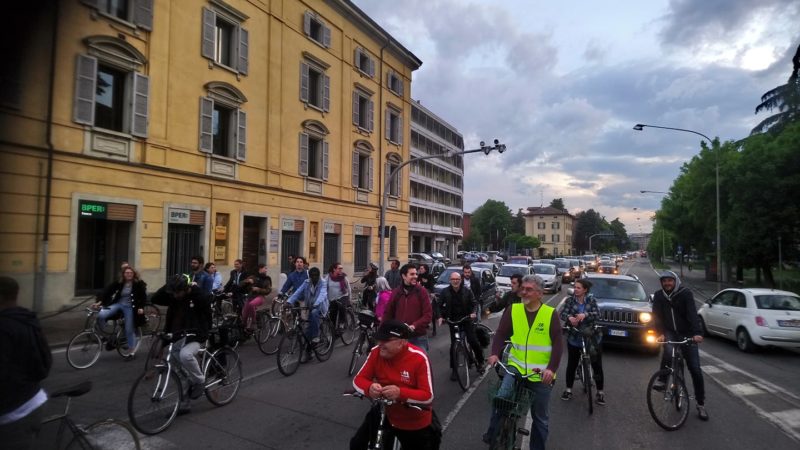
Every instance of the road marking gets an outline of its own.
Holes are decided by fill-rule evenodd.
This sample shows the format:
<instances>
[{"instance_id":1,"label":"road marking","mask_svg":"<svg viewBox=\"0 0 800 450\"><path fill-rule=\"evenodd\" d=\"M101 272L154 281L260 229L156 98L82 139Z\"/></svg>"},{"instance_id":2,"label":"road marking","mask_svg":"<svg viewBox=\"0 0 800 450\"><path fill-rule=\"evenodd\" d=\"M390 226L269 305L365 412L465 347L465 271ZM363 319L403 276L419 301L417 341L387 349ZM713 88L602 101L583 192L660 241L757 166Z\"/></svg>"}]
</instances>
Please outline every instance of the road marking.
<instances>
[{"instance_id":1,"label":"road marking","mask_svg":"<svg viewBox=\"0 0 800 450\"><path fill-rule=\"evenodd\" d=\"M490 371L488 369L484 374L479 377L466 392L462 395L461 399L457 402L455 406L446 417L442 426L442 434L446 431L450 423L454 420L456 416L472 395L482 383L485 378Z\"/></svg>"},{"instance_id":2,"label":"road marking","mask_svg":"<svg viewBox=\"0 0 800 450\"><path fill-rule=\"evenodd\" d=\"M770 414L775 417L775 418L790 427L795 428L800 428L800 409L794 409L778 412L774 412Z\"/></svg>"},{"instance_id":3,"label":"road marking","mask_svg":"<svg viewBox=\"0 0 800 450\"><path fill-rule=\"evenodd\" d=\"M737 384L729 385L728 389L738 395L753 395L767 393L750 383L743 383L741 384Z\"/></svg>"},{"instance_id":4,"label":"road marking","mask_svg":"<svg viewBox=\"0 0 800 450\"><path fill-rule=\"evenodd\" d=\"M710 365L704 365L700 368L702 368L703 373L714 374L721 373L725 372L723 370L716 366Z\"/></svg>"}]
</instances>

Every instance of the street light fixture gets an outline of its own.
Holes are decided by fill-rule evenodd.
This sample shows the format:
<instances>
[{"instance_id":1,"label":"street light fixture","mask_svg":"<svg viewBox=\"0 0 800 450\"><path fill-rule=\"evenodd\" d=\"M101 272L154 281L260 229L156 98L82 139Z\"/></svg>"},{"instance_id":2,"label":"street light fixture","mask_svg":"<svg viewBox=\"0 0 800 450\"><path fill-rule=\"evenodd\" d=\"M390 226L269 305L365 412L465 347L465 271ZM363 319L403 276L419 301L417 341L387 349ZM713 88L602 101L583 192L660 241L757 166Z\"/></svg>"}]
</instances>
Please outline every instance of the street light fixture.
<instances>
[{"instance_id":1,"label":"street light fixture","mask_svg":"<svg viewBox=\"0 0 800 450\"><path fill-rule=\"evenodd\" d=\"M416 161L439 158L443 155L430 155L426 156L411 158L397 166L386 178L382 199L380 217L379 233L380 247L379 273L383 274L385 255L385 227L386 210L388 202L388 194L391 183L403 167ZM482 152L488 155L495 149L501 154L506 151L506 145L500 143L498 139L493 140L494 145L486 145L484 141L480 141L480 148L456 152L447 152L446 157Z\"/></svg>"},{"instance_id":2,"label":"street light fixture","mask_svg":"<svg viewBox=\"0 0 800 450\"><path fill-rule=\"evenodd\" d=\"M668 192L658 191L644 190L640 190L640 193L644 194L645 193L666 194L664 195L668 194Z\"/></svg>"},{"instance_id":3,"label":"street light fixture","mask_svg":"<svg viewBox=\"0 0 800 450\"><path fill-rule=\"evenodd\" d=\"M599 236L606 237L610 237L615 235L612 233L596 233L598 234L594 234L589 237L589 254L592 254L592 238Z\"/></svg>"},{"instance_id":4,"label":"street light fixture","mask_svg":"<svg viewBox=\"0 0 800 450\"><path fill-rule=\"evenodd\" d=\"M721 281L722 275L721 262L722 258L721 251L720 199L719 188L720 190L719 173L719 149L715 152L716 158L715 170L716 174L716 243L717 269L717 291L721 291ZM644 127L663 129L691 133L700 136L705 139L711 148L713 148L713 142L709 137L699 132L692 130L679 128L642 124L637 124L632 128L637 131L642 131Z\"/></svg>"}]
</instances>

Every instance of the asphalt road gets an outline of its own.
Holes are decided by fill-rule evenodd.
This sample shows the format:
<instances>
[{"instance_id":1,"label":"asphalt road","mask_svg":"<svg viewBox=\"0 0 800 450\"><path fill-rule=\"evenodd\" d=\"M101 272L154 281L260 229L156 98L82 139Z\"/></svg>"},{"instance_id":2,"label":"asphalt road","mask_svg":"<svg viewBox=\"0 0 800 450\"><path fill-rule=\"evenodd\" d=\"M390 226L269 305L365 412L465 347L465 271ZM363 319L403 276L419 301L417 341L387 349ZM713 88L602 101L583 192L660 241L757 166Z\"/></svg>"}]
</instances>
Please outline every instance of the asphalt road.
<instances>
[{"instance_id":1,"label":"asphalt road","mask_svg":"<svg viewBox=\"0 0 800 450\"><path fill-rule=\"evenodd\" d=\"M800 389L800 357L795 353L769 349L755 354L740 353L733 342L710 338L702 344L702 362L706 376L707 405L711 420L703 423L693 413L678 432L665 432L654 423L648 413L644 395L647 381L658 365L658 357L629 349L606 348L604 354L607 406L595 407L595 413L588 417L584 394L577 392L569 403L559 399L563 386L566 354L563 359L551 400L550 435L547 448L633 449L638 448L656 449L693 448L714 449L795 449L800 447ZM277 371L275 356L263 356L251 341L240 348L246 380L234 402L224 407L215 407L203 398L194 401L192 413L178 418L169 429L159 435L142 439L145 448L308 449L347 449L349 439L367 412L368 402L340 396L352 383L346 373L352 347L337 346L331 359L324 363L312 362L302 365L294 376L286 378ZM442 449L479 449L487 447L479 441L488 421L488 379L496 376L491 370L465 394L455 382L449 381L447 355L449 344L447 332L431 339L431 358L434 374L435 409L446 426ZM71 409L73 417L84 423L107 417L126 418L126 400L130 387L142 368L143 361L124 362L116 353L106 351L94 367L80 372L69 367L63 352L56 351L54 367L46 383L46 389L90 379L95 383L91 392L74 400ZM646 261L625 263L624 270L638 274L649 293L655 291L658 279ZM561 293L544 297L549 304L557 306L566 294L566 286ZM44 432L41 448L51 448L52 426ZM47 408L54 410L64 405L61 401L51 401ZM121 449L110 441L109 448ZM492 326L498 321L496 317L489 321Z\"/></svg>"}]
</instances>

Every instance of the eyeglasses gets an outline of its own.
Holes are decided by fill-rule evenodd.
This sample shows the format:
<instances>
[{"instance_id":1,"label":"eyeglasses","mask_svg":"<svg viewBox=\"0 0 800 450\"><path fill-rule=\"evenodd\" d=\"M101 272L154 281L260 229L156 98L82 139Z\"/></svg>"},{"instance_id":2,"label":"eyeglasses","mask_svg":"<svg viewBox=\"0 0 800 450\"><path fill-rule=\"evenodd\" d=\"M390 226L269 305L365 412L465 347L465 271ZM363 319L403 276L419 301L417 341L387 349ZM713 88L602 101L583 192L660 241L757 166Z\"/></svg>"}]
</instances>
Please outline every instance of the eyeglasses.
<instances>
[{"instance_id":1,"label":"eyeglasses","mask_svg":"<svg viewBox=\"0 0 800 450\"><path fill-rule=\"evenodd\" d=\"M459 279L451 279L448 281L453 282L458 282L461 280Z\"/></svg>"},{"instance_id":2,"label":"eyeglasses","mask_svg":"<svg viewBox=\"0 0 800 450\"><path fill-rule=\"evenodd\" d=\"M535 291L542 292L541 288L537 287L521 287L520 290L523 291L527 292L531 292Z\"/></svg>"}]
</instances>

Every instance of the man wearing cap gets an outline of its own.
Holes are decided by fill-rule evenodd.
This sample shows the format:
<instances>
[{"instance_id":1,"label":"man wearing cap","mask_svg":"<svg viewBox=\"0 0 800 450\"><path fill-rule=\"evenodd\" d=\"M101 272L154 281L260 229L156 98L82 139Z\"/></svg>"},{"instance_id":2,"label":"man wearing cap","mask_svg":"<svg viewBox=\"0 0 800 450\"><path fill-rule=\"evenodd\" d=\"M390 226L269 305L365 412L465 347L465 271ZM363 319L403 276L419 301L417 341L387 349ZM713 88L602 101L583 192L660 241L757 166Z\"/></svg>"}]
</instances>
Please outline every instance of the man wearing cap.
<instances>
[{"instance_id":1,"label":"man wearing cap","mask_svg":"<svg viewBox=\"0 0 800 450\"><path fill-rule=\"evenodd\" d=\"M403 448L425 450L438 449L441 437L440 431L434 422L434 416L431 408L433 397L430 363L425 352L418 347L408 342L409 328L401 321L390 319L383 322L374 335L379 344L370 352L367 360L354 379L353 386L357 392L374 399L382 398L394 401L391 405L386 406L388 429L384 435L384 442L391 441L391 436L396 436ZM365 436L367 441L375 431L370 415L351 441L351 449L366 448ZM424 409L407 407L414 405Z\"/></svg>"},{"instance_id":2,"label":"man wearing cap","mask_svg":"<svg viewBox=\"0 0 800 450\"><path fill-rule=\"evenodd\" d=\"M655 292L652 307L655 328L660 340L679 341L691 336L693 342L689 345L679 346L682 352L692 379L697 407L698 416L701 420L708 421L708 415L704 405L705 397L703 376L700 364L698 344L703 341L702 332L692 291L680 285L680 280L673 271L665 271L660 274L661 289ZM669 364L671 351L668 345L662 353L661 369L666 368ZM659 379L653 386L653 390L663 390L665 379Z\"/></svg>"},{"instance_id":3,"label":"man wearing cap","mask_svg":"<svg viewBox=\"0 0 800 450\"><path fill-rule=\"evenodd\" d=\"M409 342L428 351L428 345L427 330L433 316L431 302L427 290L420 286L417 281L417 270L414 264L405 264L400 270L402 281L401 285L392 291L391 298L384 312L382 320L396 319L408 325L411 331Z\"/></svg>"}]
</instances>

